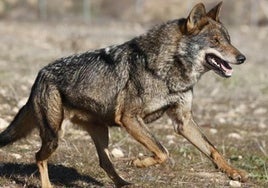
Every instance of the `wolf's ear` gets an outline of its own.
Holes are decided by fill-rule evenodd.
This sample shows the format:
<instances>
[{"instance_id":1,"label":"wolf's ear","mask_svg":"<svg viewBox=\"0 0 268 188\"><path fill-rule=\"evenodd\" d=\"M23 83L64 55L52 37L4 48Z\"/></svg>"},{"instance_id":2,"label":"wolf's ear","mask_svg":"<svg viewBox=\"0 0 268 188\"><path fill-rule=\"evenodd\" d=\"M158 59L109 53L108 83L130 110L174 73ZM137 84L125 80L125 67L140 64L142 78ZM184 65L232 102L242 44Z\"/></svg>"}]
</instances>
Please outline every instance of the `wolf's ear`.
<instances>
[{"instance_id":1,"label":"wolf's ear","mask_svg":"<svg viewBox=\"0 0 268 188\"><path fill-rule=\"evenodd\" d=\"M203 3L198 3L200 4L195 5L193 9L191 11L187 19L187 23L186 28L187 26L187 31L191 31L192 30L198 26L199 21L204 17L206 16L206 12L205 7Z\"/></svg>"},{"instance_id":2,"label":"wolf's ear","mask_svg":"<svg viewBox=\"0 0 268 188\"><path fill-rule=\"evenodd\" d=\"M223 2L222 1L218 4L207 13L207 16L218 22L219 22L219 15L222 5Z\"/></svg>"}]
</instances>

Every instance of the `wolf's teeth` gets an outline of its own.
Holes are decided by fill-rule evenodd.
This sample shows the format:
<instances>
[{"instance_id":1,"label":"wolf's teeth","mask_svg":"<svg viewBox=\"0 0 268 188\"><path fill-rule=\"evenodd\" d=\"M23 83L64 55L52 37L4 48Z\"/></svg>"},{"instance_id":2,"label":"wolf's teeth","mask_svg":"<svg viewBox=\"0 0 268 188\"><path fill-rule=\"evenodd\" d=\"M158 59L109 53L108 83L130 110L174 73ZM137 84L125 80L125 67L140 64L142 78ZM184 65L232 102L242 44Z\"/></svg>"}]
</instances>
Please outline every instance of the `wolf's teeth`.
<instances>
[{"instance_id":1,"label":"wolf's teeth","mask_svg":"<svg viewBox=\"0 0 268 188\"><path fill-rule=\"evenodd\" d=\"M210 60L214 63L215 63L215 59L213 58Z\"/></svg>"},{"instance_id":2,"label":"wolf's teeth","mask_svg":"<svg viewBox=\"0 0 268 188\"><path fill-rule=\"evenodd\" d=\"M214 58L211 59L212 63L213 63L219 67L221 66L218 64Z\"/></svg>"}]
</instances>

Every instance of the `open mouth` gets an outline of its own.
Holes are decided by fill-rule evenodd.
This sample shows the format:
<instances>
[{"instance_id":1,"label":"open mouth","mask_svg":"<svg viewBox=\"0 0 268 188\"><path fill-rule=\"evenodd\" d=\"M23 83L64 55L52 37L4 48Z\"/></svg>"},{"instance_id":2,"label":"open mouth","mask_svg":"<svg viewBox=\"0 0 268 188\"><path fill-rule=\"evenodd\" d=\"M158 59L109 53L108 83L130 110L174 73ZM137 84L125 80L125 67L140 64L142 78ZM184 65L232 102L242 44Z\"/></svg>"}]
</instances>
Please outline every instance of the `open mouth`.
<instances>
[{"instance_id":1,"label":"open mouth","mask_svg":"<svg viewBox=\"0 0 268 188\"><path fill-rule=\"evenodd\" d=\"M230 67L229 63L220 58L214 54L210 53L208 54L206 54L206 61L210 68L214 70L217 73L221 75L226 77L230 77L232 74L233 70L231 66Z\"/></svg>"}]
</instances>

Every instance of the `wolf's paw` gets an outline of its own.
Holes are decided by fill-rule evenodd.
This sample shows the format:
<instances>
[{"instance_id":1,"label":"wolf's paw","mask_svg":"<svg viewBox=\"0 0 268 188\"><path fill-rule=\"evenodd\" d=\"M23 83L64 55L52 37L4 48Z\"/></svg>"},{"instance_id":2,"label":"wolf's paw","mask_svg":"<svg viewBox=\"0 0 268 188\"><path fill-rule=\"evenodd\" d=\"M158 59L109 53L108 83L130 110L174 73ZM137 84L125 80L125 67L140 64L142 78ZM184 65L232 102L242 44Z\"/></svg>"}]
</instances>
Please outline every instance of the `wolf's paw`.
<instances>
[{"instance_id":1,"label":"wolf's paw","mask_svg":"<svg viewBox=\"0 0 268 188\"><path fill-rule=\"evenodd\" d=\"M150 166L156 164L156 162L154 158L150 157L147 157L143 159L138 158L132 161L132 164L137 167L142 168Z\"/></svg>"},{"instance_id":2,"label":"wolf's paw","mask_svg":"<svg viewBox=\"0 0 268 188\"><path fill-rule=\"evenodd\" d=\"M248 173L242 170L232 169L231 171L227 172L227 174L231 179L242 182L246 182L248 178Z\"/></svg>"},{"instance_id":3,"label":"wolf's paw","mask_svg":"<svg viewBox=\"0 0 268 188\"><path fill-rule=\"evenodd\" d=\"M158 163L158 161L153 157L146 157L142 159L140 158L138 158L132 161L132 164L137 167L140 168L142 168L154 165Z\"/></svg>"},{"instance_id":4,"label":"wolf's paw","mask_svg":"<svg viewBox=\"0 0 268 188\"><path fill-rule=\"evenodd\" d=\"M122 179L121 180L115 183L117 188L125 187L124 188L131 186L132 184Z\"/></svg>"},{"instance_id":5,"label":"wolf's paw","mask_svg":"<svg viewBox=\"0 0 268 188\"><path fill-rule=\"evenodd\" d=\"M160 164L166 161L168 157L168 155L164 154L162 155L160 155L156 157L156 156L147 157L140 159L142 158L138 158L132 161L132 164L137 167L141 168L151 166L156 164Z\"/></svg>"}]
</instances>

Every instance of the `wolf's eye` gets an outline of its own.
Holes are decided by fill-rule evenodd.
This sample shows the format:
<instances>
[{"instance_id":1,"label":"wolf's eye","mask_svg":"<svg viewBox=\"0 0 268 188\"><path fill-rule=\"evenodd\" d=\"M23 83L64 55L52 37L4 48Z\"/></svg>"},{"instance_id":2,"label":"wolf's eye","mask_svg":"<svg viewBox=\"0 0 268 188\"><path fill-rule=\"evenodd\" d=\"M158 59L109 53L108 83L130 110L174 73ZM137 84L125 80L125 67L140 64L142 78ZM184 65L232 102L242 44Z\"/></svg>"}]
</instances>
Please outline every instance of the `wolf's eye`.
<instances>
[{"instance_id":1,"label":"wolf's eye","mask_svg":"<svg viewBox=\"0 0 268 188\"><path fill-rule=\"evenodd\" d=\"M217 38L213 38L213 41L212 42L216 45L220 43L220 40Z\"/></svg>"}]
</instances>

